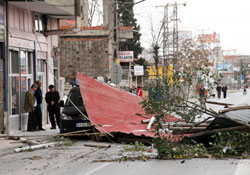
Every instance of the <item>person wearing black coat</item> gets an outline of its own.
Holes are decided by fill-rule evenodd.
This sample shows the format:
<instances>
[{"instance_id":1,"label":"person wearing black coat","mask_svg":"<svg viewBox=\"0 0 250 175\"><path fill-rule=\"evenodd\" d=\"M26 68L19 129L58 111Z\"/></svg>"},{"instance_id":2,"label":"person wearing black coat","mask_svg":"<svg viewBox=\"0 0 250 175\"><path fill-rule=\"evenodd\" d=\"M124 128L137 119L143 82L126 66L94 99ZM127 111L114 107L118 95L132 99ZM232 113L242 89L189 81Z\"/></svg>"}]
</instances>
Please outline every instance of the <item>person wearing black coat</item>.
<instances>
[{"instance_id":1,"label":"person wearing black coat","mask_svg":"<svg viewBox=\"0 0 250 175\"><path fill-rule=\"evenodd\" d=\"M224 97L225 99L227 95L227 86L225 85L223 85L222 90Z\"/></svg>"},{"instance_id":2,"label":"person wearing black coat","mask_svg":"<svg viewBox=\"0 0 250 175\"><path fill-rule=\"evenodd\" d=\"M222 89L221 85L218 84L217 88L216 86L217 94L217 95L220 100L221 95L221 91Z\"/></svg>"},{"instance_id":3,"label":"person wearing black coat","mask_svg":"<svg viewBox=\"0 0 250 175\"><path fill-rule=\"evenodd\" d=\"M42 124L42 115L41 106L43 98L41 88L40 89L41 85L41 81L39 80L37 81L36 82L37 86L38 86L36 91L35 92L35 96L37 101L37 105L35 111L36 109L36 118L38 130L45 131L45 129L43 129Z\"/></svg>"},{"instance_id":4,"label":"person wearing black coat","mask_svg":"<svg viewBox=\"0 0 250 175\"><path fill-rule=\"evenodd\" d=\"M46 102L48 105L48 109L50 121L52 126L51 129L56 129L56 124L57 123L58 128L60 128L60 110L59 101L60 99L59 92L54 89L54 85L50 85L49 88L49 92L46 93L45 98ZM55 116L56 118L56 123L55 122Z\"/></svg>"}]
</instances>

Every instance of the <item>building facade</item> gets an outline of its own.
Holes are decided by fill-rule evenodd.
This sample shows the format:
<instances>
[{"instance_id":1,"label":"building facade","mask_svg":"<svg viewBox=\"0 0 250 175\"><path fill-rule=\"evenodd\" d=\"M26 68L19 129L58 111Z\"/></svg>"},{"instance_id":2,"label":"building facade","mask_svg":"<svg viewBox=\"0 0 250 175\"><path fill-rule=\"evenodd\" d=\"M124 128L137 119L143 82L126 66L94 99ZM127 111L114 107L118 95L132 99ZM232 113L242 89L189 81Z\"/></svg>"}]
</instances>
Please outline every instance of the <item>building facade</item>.
<instances>
[{"instance_id":1,"label":"building facade","mask_svg":"<svg viewBox=\"0 0 250 175\"><path fill-rule=\"evenodd\" d=\"M25 93L37 79L43 83L41 88L44 95L46 92L49 84L57 84L58 75L59 75L57 50L59 37L56 35L45 35L46 31L58 29L59 23L59 19L61 15L72 16L73 14L60 8L57 8L54 1L49 3L46 1L11 1L7 4L3 2L3 7L5 23L5 39L2 45L3 49L2 57L4 58L2 62L3 71L1 81L4 87L0 87L0 99L3 99L4 115L0 116L0 129L2 132L9 133L22 130L26 130L27 120L27 113L23 110L24 104ZM43 112L44 116L46 116L46 105L44 105ZM57 3L61 3L64 1L57 1Z\"/></svg>"}]
</instances>

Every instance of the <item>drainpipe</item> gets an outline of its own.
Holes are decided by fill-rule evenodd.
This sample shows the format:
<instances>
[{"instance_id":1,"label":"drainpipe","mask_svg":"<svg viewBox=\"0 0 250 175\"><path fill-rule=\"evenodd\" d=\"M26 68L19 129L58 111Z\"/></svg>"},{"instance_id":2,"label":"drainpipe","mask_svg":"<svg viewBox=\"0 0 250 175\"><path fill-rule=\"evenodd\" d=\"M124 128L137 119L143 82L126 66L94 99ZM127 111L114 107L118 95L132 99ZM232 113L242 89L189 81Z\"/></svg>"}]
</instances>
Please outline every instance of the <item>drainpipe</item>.
<instances>
[{"instance_id":1,"label":"drainpipe","mask_svg":"<svg viewBox=\"0 0 250 175\"><path fill-rule=\"evenodd\" d=\"M35 83L37 79L37 75L36 64L36 59L37 61L36 54L37 56L36 51L36 43L34 43L34 47L35 49L33 55L33 60L34 74L34 81ZM30 88L30 87L29 86L29 88Z\"/></svg>"},{"instance_id":2,"label":"drainpipe","mask_svg":"<svg viewBox=\"0 0 250 175\"><path fill-rule=\"evenodd\" d=\"M9 58L9 23L8 19L9 19L8 0L6 0L6 33L6 49L5 66L5 82L6 80L8 81L4 83L5 85L5 93L6 91L5 100L5 110L4 114L5 118L5 132L8 136L10 134L9 121L9 117L10 103L9 105L10 100L9 83L10 85L9 70L10 65ZM6 78L7 76L7 80Z\"/></svg>"}]
</instances>

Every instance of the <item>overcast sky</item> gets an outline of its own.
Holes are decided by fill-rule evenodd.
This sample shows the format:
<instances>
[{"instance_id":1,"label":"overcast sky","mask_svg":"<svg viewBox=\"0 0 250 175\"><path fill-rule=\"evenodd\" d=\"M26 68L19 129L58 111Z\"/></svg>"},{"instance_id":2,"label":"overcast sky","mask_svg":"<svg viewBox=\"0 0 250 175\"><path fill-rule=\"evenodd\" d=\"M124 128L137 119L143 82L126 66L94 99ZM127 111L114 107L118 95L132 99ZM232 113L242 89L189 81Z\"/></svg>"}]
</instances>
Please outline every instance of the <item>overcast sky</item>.
<instances>
[{"instance_id":1,"label":"overcast sky","mask_svg":"<svg viewBox=\"0 0 250 175\"><path fill-rule=\"evenodd\" d=\"M185 2L188 4L185 6L179 6L178 10L181 23L179 24L180 30L188 30L193 32L193 35L203 33L211 33L215 32L220 34L221 43L222 49L227 50L233 49L237 49L237 52L241 54L250 54L250 0L185 0L187 1L179 0L175 1L171 0L146 0L146 1L136 5L134 8L135 15L141 27L141 31L142 35L141 39L142 45L145 49L146 48L150 47L150 24L149 20L152 15L154 26L160 26L160 23L163 17L163 8L156 8L156 6L166 5L168 2L172 3L176 2L181 3ZM137 2L140 0L134 0Z\"/></svg>"}]
</instances>

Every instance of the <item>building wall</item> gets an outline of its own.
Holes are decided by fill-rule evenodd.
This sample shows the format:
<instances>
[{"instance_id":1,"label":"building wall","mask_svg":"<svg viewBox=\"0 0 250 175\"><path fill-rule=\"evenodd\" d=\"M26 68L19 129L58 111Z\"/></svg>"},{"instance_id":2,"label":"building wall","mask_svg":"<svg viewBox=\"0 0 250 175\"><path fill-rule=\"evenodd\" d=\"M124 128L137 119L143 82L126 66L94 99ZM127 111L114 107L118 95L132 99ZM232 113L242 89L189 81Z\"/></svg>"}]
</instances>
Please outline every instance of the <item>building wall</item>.
<instances>
[{"instance_id":1,"label":"building wall","mask_svg":"<svg viewBox=\"0 0 250 175\"><path fill-rule=\"evenodd\" d=\"M91 77L103 76L107 76L109 72L109 66L108 43L108 38L91 38L69 37L61 37L60 46L59 44L60 52L60 64L61 76L69 80L73 78L75 72L79 72Z\"/></svg>"},{"instance_id":2,"label":"building wall","mask_svg":"<svg viewBox=\"0 0 250 175\"><path fill-rule=\"evenodd\" d=\"M28 12L27 10L23 9L10 5L9 8L9 34L10 48L11 50L15 49L20 50L26 50L33 53L36 53L37 59L40 59L45 60L43 61L49 64L45 64L46 69L44 74L44 78L42 82L43 86L42 88L44 95L47 90L48 84L54 84L54 73L53 66L54 68L53 59L53 48L58 48L58 36L45 36L41 33L34 33L34 12ZM20 129L19 124L20 126L20 116L16 115L10 115L10 133ZM47 25L48 23L47 29L58 29L58 19L48 18ZM27 122L27 113L23 113L21 116L21 130L26 130ZM38 79L38 75L36 71L35 73L35 68L33 66L32 79L32 83L34 83L34 77L36 72ZM8 105L10 110L12 103L10 101ZM45 107L42 114L47 114ZM44 116L44 120L48 118ZM36 59L36 65L37 61ZM47 105L42 105L45 106Z\"/></svg>"}]
</instances>

